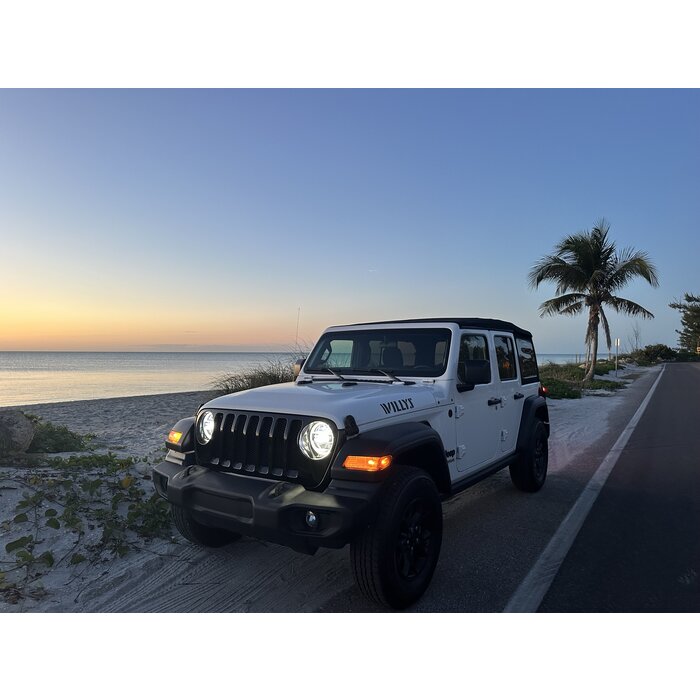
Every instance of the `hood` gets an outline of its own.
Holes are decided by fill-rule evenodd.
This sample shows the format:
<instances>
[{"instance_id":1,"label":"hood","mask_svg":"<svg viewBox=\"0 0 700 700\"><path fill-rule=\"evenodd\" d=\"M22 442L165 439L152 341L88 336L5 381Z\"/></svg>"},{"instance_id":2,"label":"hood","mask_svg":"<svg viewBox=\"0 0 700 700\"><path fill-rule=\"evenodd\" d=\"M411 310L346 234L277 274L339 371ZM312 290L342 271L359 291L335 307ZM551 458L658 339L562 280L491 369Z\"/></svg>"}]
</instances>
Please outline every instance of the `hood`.
<instances>
[{"instance_id":1,"label":"hood","mask_svg":"<svg viewBox=\"0 0 700 700\"><path fill-rule=\"evenodd\" d=\"M431 385L413 385L361 382L345 387L341 381L332 382L317 381L309 384L286 383L257 388L219 397L205 404L205 408L235 411L279 413L320 417L334 421L341 429L346 415L352 415L360 426L400 414L408 414L437 406L437 400Z\"/></svg>"}]
</instances>

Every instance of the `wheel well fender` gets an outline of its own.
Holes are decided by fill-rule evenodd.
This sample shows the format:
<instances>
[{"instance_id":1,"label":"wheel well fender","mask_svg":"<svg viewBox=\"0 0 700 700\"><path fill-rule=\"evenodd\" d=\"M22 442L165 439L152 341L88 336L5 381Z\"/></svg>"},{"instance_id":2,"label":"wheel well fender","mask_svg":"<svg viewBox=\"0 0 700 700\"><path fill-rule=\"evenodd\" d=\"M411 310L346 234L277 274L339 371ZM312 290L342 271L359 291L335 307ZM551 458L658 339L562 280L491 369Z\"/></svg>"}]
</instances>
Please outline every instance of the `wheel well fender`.
<instances>
[{"instance_id":1,"label":"wheel well fender","mask_svg":"<svg viewBox=\"0 0 700 700\"><path fill-rule=\"evenodd\" d=\"M531 396L525 399L519 428L518 439L516 447L517 451L521 451L527 447L529 436L536 421L541 421L545 426L548 438L550 433L549 416L545 398L540 396Z\"/></svg>"},{"instance_id":2,"label":"wheel well fender","mask_svg":"<svg viewBox=\"0 0 700 700\"><path fill-rule=\"evenodd\" d=\"M391 474L397 465L408 464L423 469L433 478L439 491L447 494L450 489L450 477L443 443L439 433L426 423L410 422L381 427L361 433L357 437L347 440L336 455L331 470L331 478L336 479L370 481L381 481ZM343 467L343 462L348 455L373 456L392 455L392 465L387 469L376 472L353 471Z\"/></svg>"}]
</instances>

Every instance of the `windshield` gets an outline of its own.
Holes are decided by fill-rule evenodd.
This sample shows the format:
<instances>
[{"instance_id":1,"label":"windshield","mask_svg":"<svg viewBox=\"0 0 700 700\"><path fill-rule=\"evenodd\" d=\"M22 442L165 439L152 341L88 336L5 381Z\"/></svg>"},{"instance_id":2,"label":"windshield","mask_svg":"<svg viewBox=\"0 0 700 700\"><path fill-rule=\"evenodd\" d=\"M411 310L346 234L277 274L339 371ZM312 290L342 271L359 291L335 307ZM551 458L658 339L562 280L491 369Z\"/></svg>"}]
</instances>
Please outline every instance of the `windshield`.
<instances>
[{"instance_id":1,"label":"windshield","mask_svg":"<svg viewBox=\"0 0 700 700\"><path fill-rule=\"evenodd\" d=\"M380 375L385 371L397 376L435 377L444 374L447 365L451 332L447 329L382 329L330 332L321 337L303 368L305 373L331 373L330 368L341 374Z\"/></svg>"}]
</instances>

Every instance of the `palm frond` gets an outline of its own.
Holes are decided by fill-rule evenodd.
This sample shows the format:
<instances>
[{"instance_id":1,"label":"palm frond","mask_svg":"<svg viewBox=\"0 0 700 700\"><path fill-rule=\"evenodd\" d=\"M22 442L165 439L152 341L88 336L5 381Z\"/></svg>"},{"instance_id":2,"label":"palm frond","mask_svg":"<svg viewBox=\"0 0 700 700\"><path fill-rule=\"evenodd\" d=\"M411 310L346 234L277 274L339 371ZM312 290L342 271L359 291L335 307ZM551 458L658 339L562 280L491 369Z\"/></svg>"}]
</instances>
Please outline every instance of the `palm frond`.
<instances>
[{"instance_id":1,"label":"palm frond","mask_svg":"<svg viewBox=\"0 0 700 700\"><path fill-rule=\"evenodd\" d=\"M649 258L648 254L642 251L637 251L628 248L623 250L615 258L614 263L614 267L607 279L607 287L609 291L613 291L624 286L635 277L641 277L647 281L652 287L659 287L659 282L656 268Z\"/></svg>"},{"instance_id":2,"label":"palm frond","mask_svg":"<svg viewBox=\"0 0 700 700\"><path fill-rule=\"evenodd\" d=\"M615 309L618 313L622 313L633 316L641 316L646 319L653 319L654 315L639 304L623 298L611 295L607 300L607 303Z\"/></svg>"},{"instance_id":3,"label":"palm frond","mask_svg":"<svg viewBox=\"0 0 700 700\"><path fill-rule=\"evenodd\" d=\"M581 290L585 289L587 278L584 271L577 266L556 255L550 255L539 260L532 268L529 274L529 286L536 289L545 280L557 283L557 294L562 294L572 290Z\"/></svg>"},{"instance_id":4,"label":"palm frond","mask_svg":"<svg viewBox=\"0 0 700 700\"><path fill-rule=\"evenodd\" d=\"M582 310L585 300L585 295L578 293L571 293L550 299L542 303L539 308L540 312L540 316L549 316L558 314L567 315L576 315Z\"/></svg>"}]
</instances>

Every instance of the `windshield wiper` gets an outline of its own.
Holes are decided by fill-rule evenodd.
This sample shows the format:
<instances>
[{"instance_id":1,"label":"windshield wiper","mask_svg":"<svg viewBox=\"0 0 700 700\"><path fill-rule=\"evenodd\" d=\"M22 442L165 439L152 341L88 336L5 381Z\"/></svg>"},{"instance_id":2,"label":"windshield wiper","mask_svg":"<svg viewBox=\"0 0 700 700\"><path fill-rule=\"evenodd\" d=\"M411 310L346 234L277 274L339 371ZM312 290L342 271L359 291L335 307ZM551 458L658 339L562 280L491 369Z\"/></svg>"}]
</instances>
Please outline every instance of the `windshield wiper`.
<instances>
[{"instance_id":1,"label":"windshield wiper","mask_svg":"<svg viewBox=\"0 0 700 700\"><path fill-rule=\"evenodd\" d=\"M317 370L306 370L311 373L316 372L326 372L335 376L332 377L324 377L323 381L329 381L339 380L351 384L358 382L356 381L377 382L374 380L358 376L359 373L371 373L380 374L390 379L394 382L402 383L405 385L414 385L415 381L400 378L388 371L377 368L350 368L348 373L355 376L350 377L346 377L335 369L329 367L325 367ZM310 383L319 378L312 375L301 380L296 383Z\"/></svg>"},{"instance_id":2,"label":"windshield wiper","mask_svg":"<svg viewBox=\"0 0 700 700\"><path fill-rule=\"evenodd\" d=\"M326 367L321 369L313 371L320 372L326 372L331 373L334 377L324 377L322 381L333 381L337 380L345 382L351 384L355 383L354 380L350 380L343 376L338 371L330 367ZM311 373L311 375L301 380L297 380L297 384L313 383L314 379L318 379L318 377L314 377Z\"/></svg>"},{"instance_id":3,"label":"windshield wiper","mask_svg":"<svg viewBox=\"0 0 700 700\"><path fill-rule=\"evenodd\" d=\"M402 383L405 385L412 385L416 383L411 380L402 379L393 374L389 371L377 368L372 368L367 370L373 372L380 373L385 376L396 382Z\"/></svg>"}]
</instances>

